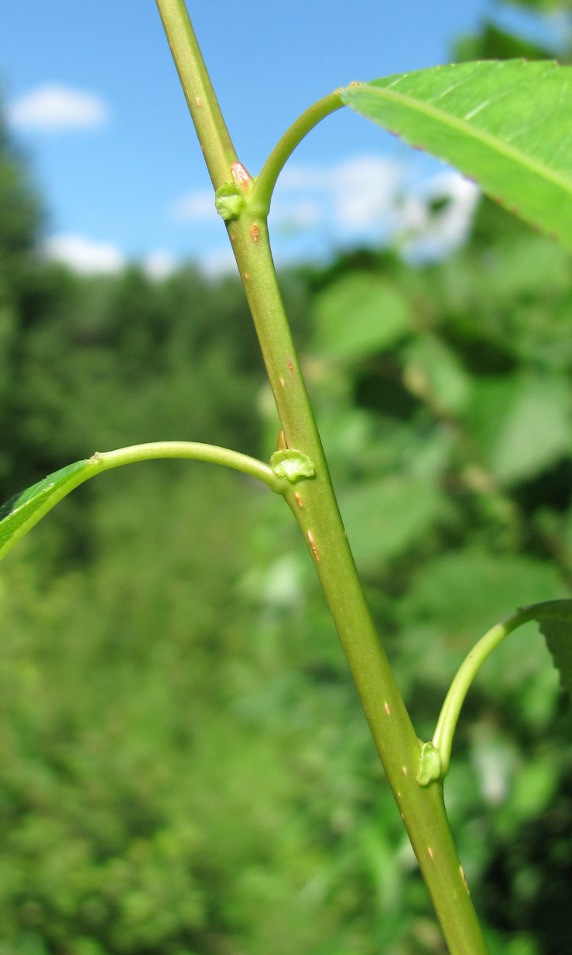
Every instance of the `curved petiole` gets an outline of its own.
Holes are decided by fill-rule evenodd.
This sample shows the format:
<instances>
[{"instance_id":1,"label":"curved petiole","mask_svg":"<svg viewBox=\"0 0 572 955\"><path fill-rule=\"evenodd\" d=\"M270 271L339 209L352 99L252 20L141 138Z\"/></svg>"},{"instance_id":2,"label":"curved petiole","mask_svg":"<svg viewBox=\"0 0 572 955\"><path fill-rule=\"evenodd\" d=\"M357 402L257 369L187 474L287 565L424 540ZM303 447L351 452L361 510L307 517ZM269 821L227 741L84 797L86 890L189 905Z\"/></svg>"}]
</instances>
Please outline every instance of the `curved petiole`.
<instances>
[{"instance_id":1,"label":"curved petiole","mask_svg":"<svg viewBox=\"0 0 572 955\"><path fill-rule=\"evenodd\" d=\"M562 618L564 604L568 610L569 615L570 600L554 600L525 606L494 626L479 640L466 657L454 678L445 699L431 744L425 744L427 751L417 779L423 786L432 779L443 778L448 772L453 738L459 715L467 693L478 671L490 654L506 636L522 625L528 622ZM434 760L435 770L432 774L429 759Z\"/></svg>"},{"instance_id":2,"label":"curved petiole","mask_svg":"<svg viewBox=\"0 0 572 955\"><path fill-rule=\"evenodd\" d=\"M104 471L139 461L159 459L178 459L197 460L215 463L225 466L261 480L275 492L280 494L284 493L285 482L265 463L242 453L222 447L194 442L172 441L163 441L136 445L108 452L97 452L86 462L98 471Z\"/></svg>"},{"instance_id":3,"label":"curved petiole","mask_svg":"<svg viewBox=\"0 0 572 955\"><path fill-rule=\"evenodd\" d=\"M207 444L176 441L165 441L156 443L140 444L108 452L96 452L89 458L74 463L52 474L33 486L18 494L0 507L0 559L61 500L77 487L95 475L114 468L141 461L161 459L183 459L210 462L226 466L263 481L275 493L286 495L292 479L260 461L239 452Z\"/></svg>"},{"instance_id":4,"label":"curved petiole","mask_svg":"<svg viewBox=\"0 0 572 955\"><path fill-rule=\"evenodd\" d=\"M265 219L269 213L272 195L279 175L290 156L305 136L323 119L345 105L338 92L334 92L317 101L304 112L289 128L279 141L264 164L260 173L256 179L248 198L248 205L253 214Z\"/></svg>"}]
</instances>

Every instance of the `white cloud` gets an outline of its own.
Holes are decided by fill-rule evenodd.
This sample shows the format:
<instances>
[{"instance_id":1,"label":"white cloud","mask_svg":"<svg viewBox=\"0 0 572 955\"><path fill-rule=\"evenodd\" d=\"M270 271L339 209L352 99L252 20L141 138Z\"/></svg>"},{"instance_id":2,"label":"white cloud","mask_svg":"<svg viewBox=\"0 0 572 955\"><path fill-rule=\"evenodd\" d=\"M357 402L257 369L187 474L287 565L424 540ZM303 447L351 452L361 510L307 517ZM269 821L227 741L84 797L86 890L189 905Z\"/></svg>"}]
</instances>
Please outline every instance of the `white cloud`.
<instances>
[{"instance_id":1,"label":"white cloud","mask_svg":"<svg viewBox=\"0 0 572 955\"><path fill-rule=\"evenodd\" d=\"M409 194L403 205L400 226L403 247L405 254L415 259L439 258L455 249L467 239L480 193L478 187L453 170L447 170L432 177L421 185L420 191ZM443 207L434 209L434 203L443 200Z\"/></svg>"},{"instance_id":2,"label":"white cloud","mask_svg":"<svg viewBox=\"0 0 572 955\"><path fill-rule=\"evenodd\" d=\"M338 166L330 172L332 198L334 203L334 213L337 224L340 228L351 232L374 227L381 228L393 213L397 196L403 181L402 167L393 161L370 157L359 157Z\"/></svg>"},{"instance_id":3,"label":"white cloud","mask_svg":"<svg viewBox=\"0 0 572 955\"><path fill-rule=\"evenodd\" d=\"M326 183L326 178L329 172L321 167L305 165L305 166L287 165L280 175L278 182L278 190L322 189L327 188Z\"/></svg>"},{"instance_id":4,"label":"white cloud","mask_svg":"<svg viewBox=\"0 0 572 955\"><path fill-rule=\"evenodd\" d=\"M449 253L467 238L479 193L477 187L452 170L422 176L414 186L411 181L412 169L391 159L365 155L351 158L330 167L306 166L288 166L278 182L276 197L278 225L288 212L307 206L311 213L306 224L300 217L300 225L320 225L332 241L345 243L349 241L382 242L396 240L405 254L417 259L437 258ZM441 208L433 207L440 200L445 200Z\"/></svg>"},{"instance_id":5,"label":"white cloud","mask_svg":"<svg viewBox=\"0 0 572 955\"><path fill-rule=\"evenodd\" d=\"M8 108L8 118L13 126L29 129L37 129L53 131L65 129L86 129L102 125L107 120L108 114L107 106L101 98L94 94L56 84L46 84L35 89L16 100Z\"/></svg>"},{"instance_id":6,"label":"white cloud","mask_svg":"<svg viewBox=\"0 0 572 955\"><path fill-rule=\"evenodd\" d=\"M175 218L187 221L201 221L210 220L215 221L218 217L215 209L213 192L208 190L200 190L188 194L181 197L172 204L171 209L171 213Z\"/></svg>"},{"instance_id":7,"label":"white cloud","mask_svg":"<svg viewBox=\"0 0 572 955\"><path fill-rule=\"evenodd\" d=\"M157 251L148 255L143 261L143 268L145 272L151 279L158 280L166 278L176 270L177 264L175 257L170 252L164 251Z\"/></svg>"},{"instance_id":8,"label":"white cloud","mask_svg":"<svg viewBox=\"0 0 572 955\"><path fill-rule=\"evenodd\" d=\"M295 234L302 230L310 228L319 224L322 218L322 209L319 202L306 199L287 203L279 200L272 207L273 225L280 230L282 234Z\"/></svg>"},{"instance_id":9,"label":"white cloud","mask_svg":"<svg viewBox=\"0 0 572 955\"><path fill-rule=\"evenodd\" d=\"M44 244L43 251L44 255L47 259L63 263L75 271L86 275L91 274L114 273L119 272L125 265L125 257L118 247L110 243L98 242L81 235L67 234L51 236Z\"/></svg>"},{"instance_id":10,"label":"white cloud","mask_svg":"<svg viewBox=\"0 0 572 955\"><path fill-rule=\"evenodd\" d=\"M231 248L222 247L200 255L199 259L200 265L204 273L208 276L214 278L224 275L233 274L237 274L236 264Z\"/></svg>"},{"instance_id":11,"label":"white cloud","mask_svg":"<svg viewBox=\"0 0 572 955\"><path fill-rule=\"evenodd\" d=\"M446 166L436 174L426 160L422 163L398 162L394 159L358 154L334 165L288 165L279 179L272 203L270 224L276 258L282 263L331 252L332 248L359 244L392 245L416 261L441 258L451 252L467 238L479 194L477 187ZM188 223L215 222L216 216L212 192L206 189L188 193L172 205L170 214ZM231 253L216 252L199 256L207 274L216 275L233 268Z\"/></svg>"},{"instance_id":12,"label":"white cloud","mask_svg":"<svg viewBox=\"0 0 572 955\"><path fill-rule=\"evenodd\" d=\"M278 195L295 192L315 195L322 208L321 218L343 232L353 233L377 227L381 230L387 224L387 220L394 208L397 194L403 181L403 173L400 165L392 160L367 155L351 158L328 168L306 166L286 168L278 183Z\"/></svg>"}]
</instances>

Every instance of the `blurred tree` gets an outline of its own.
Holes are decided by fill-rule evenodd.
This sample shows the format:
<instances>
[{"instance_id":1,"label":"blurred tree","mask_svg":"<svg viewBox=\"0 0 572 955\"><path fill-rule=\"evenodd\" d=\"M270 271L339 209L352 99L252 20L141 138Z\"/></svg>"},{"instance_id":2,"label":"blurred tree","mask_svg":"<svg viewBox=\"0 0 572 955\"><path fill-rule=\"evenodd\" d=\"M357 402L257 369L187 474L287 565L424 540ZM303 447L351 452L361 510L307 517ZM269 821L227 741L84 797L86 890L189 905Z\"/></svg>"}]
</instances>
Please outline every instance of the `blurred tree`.
<instances>
[{"instance_id":1,"label":"blurred tree","mask_svg":"<svg viewBox=\"0 0 572 955\"><path fill-rule=\"evenodd\" d=\"M455 59L462 61L482 59L509 59L514 58L537 59L557 59L562 63L570 62L572 35L572 4L566 0L495 0L491 14L484 17L478 33L458 38L453 47ZM520 13L524 21L517 26L513 24L514 15ZM507 14L514 14L510 19L511 27L500 25L507 20Z\"/></svg>"},{"instance_id":2,"label":"blurred tree","mask_svg":"<svg viewBox=\"0 0 572 955\"><path fill-rule=\"evenodd\" d=\"M31 183L23 156L19 153L8 134L3 115L0 112L0 268L3 286L15 285L29 266L29 258L36 244L43 219L42 208L39 198Z\"/></svg>"},{"instance_id":3,"label":"blurred tree","mask_svg":"<svg viewBox=\"0 0 572 955\"><path fill-rule=\"evenodd\" d=\"M32 185L23 159L14 146L8 134L3 115L0 110L0 433L9 439L11 429L9 399L16 381L14 370L14 358L22 311L22 297L32 269L32 255L43 219L40 201ZM0 450L0 483L10 468L9 450L3 440Z\"/></svg>"}]
</instances>

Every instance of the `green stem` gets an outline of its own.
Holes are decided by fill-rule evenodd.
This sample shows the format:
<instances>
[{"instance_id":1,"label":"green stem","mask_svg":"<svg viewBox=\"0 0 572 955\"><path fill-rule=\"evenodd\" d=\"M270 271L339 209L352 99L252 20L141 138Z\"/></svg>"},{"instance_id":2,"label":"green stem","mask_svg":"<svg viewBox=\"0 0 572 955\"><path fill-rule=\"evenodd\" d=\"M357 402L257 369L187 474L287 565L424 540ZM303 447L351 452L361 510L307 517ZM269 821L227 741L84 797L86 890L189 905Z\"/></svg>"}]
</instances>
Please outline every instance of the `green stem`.
<instances>
[{"instance_id":1,"label":"green stem","mask_svg":"<svg viewBox=\"0 0 572 955\"><path fill-rule=\"evenodd\" d=\"M210 80L183 0L157 0L157 5L180 80L215 191L223 184L231 180L231 168L237 157Z\"/></svg>"},{"instance_id":2,"label":"green stem","mask_svg":"<svg viewBox=\"0 0 572 955\"><path fill-rule=\"evenodd\" d=\"M344 106L339 94L335 92L322 98L311 106L292 124L271 153L265 163L253 187L249 202L250 207L257 216L268 216L272 195L277 179L285 164L295 149L306 135L323 119Z\"/></svg>"},{"instance_id":3,"label":"green stem","mask_svg":"<svg viewBox=\"0 0 572 955\"><path fill-rule=\"evenodd\" d=\"M297 521L317 573L349 663L376 746L425 879L452 955L485 955L486 948L456 854L443 804L441 786L436 783L422 788L416 780L421 747L375 629L342 524L322 447L284 311L270 249L265 213L275 175L289 148L287 140L263 182L262 199L250 204L256 188L251 189L239 218L226 224L246 292L287 445L305 454L315 465L315 477L289 489L284 494ZM206 71L192 31L177 21L178 38L169 37L170 12L182 10L181 0L157 0L174 55L197 61L193 71L205 81ZM209 111L211 128L201 136L203 145L215 138L223 120L214 109ZM199 108L192 84L184 90L197 129ZM185 84L183 64L177 64L178 72ZM209 169L214 168L206 148L205 157ZM181 37L193 37L186 49Z\"/></svg>"},{"instance_id":4,"label":"green stem","mask_svg":"<svg viewBox=\"0 0 572 955\"><path fill-rule=\"evenodd\" d=\"M445 776L449 767L453 738L460 712L469 689L478 671L491 653L510 633L527 622L540 619L554 617L559 618L563 604L569 605L569 601L561 601L555 600L527 606L519 609L503 621L495 625L479 640L466 657L454 678L445 699L436 727L432 742L439 755L441 777Z\"/></svg>"},{"instance_id":5,"label":"green stem","mask_svg":"<svg viewBox=\"0 0 572 955\"><path fill-rule=\"evenodd\" d=\"M141 461L161 459L183 459L210 462L225 466L261 480L276 493L284 494L287 487L287 482L275 474L269 466L258 460L236 451L212 445L193 442L165 441L132 446L108 452L96 452L87 462L93 465L93 474Z\"/></svg>"},{"instance_id":6,"label":"green stem","mask_svg":"<svg viewBox=\"0 0 572 955\"><path fill-rule=\"evenodd\" d=\"M233 248L239 265L287 444L307 455L315 466L315 476L298 487L290 487L284 495L300 527L349 663L374 742L404 822L452 955L484 955L486 948L454 846L444 807L440 783L421 788L416 779L420 756L420 745L372 620L340 516L329 473L285 316L270 250L265 220L251 219L247 211L238 222L231 223ZM256 243L251 239L256 225Z\"/></svg>"}]
</instances>

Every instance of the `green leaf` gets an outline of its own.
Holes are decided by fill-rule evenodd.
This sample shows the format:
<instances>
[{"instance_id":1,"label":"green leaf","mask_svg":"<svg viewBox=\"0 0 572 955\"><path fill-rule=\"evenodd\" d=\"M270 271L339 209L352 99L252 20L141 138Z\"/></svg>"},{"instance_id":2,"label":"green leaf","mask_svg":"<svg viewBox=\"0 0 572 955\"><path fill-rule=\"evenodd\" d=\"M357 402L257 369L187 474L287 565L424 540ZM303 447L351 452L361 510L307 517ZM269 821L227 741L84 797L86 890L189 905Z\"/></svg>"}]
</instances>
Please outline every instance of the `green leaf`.
<instances>
[{"instance_id":1,"label":"green leaf","mask_svg":"<svg viewBox=\"0 0 572 955\"><path fill-rule=\"evenodd\" d=\"M526 220L559 238L568 248L572 250L572 138L568 133L572 111L572 68L545 61L529 62L515 60L500 62L490 61L458 64L392 76L361 85L354 84L341 91L342 100L353 109L387 129L400 135L413 146L424 149L456 167L465 175L475 180L484 192Z\"/></svg>"},{"instance_id":2,"label":"green leaf","mask_svg":"<svg viewBox=\"0 0 572 955\"><path fill-rule=\"evenodd\" d=\"M514 299L518 296L541 297L546 301L547 292L552 298L555 292L566 292L570 286L570 258L566 250L544 236L527 233L514 236L496 251L494 263L487 263L488 296L498 303L509 302L509 308L515 308ZM524 321L519 314L518 325L526 327L531 321ZM476 276L475 281L480 282Z\"/></svg>"},{"instance_id":3,"label":"green leaf","mask_svg":"<svg viewBox=\"0 0 572 955\"><path fill-rule=\"evenodd\" d=\"M472 404L467 416L472 436L488 468L501 482L509 484L530 479L568 453L570 442L570 429L572 416L569 385L563 376L515 374L502 378L492 378L473 383Z\"/></svg>"},{"instance_id":4,"label":"green leaf","mask_svg":"<svg viewBox=\"0 0 572 955\"><path fill-rule=\"evenodd\" d=\"M92 459L86 459L71 464L53 473L34 485L14 496L0 507L0 559L50 510L64 497L93 474L99 465Z\"/></svg>"},{"instance_id":5,"label":"green leaf","mask_svg":"<svg viewBox=\"0 0 572 955\"><path fill-rule=\"evenodd\" d=\"M449 413L458 414L463 411L469 399L472 382L460 363L454 351L436 337L425 335L416 337L406 351L405 360L404 379L411 391L439 413Z\"/></svg>"},{"instance_id":6,"label":"green leaf","mask_svg":"<svg viewBox=\"0 0 572 955\"><path fill-rule=\"evenodd\" d=\"M315 329L317 350L324 357L350 363L380 352L392 345L411 330L408 301L386 281L374 275L354 273L339 279L319 294L315 302L316 324Z\"/></svg>"},{"instance_id":7,"label":"green leaf","mask_svg":"<svg viewBox=\"0 0 572 955\"><path fill-rule=\"evenodd\" d=\"M424 641L429 640L429 633L451 634L457 646L464 647L472 643L475 633L484 632L490 627L491 621L506 616L507 608L554 597L561 593L562 583L557 569L547 561L532 558L528 556L492 553L475 548L462 550L452 549L435 557L413 575L407 593L399 603L398 614L405 641L408 633L421 627ZM521 661L514 661L517 671Z\"/></svg>"},{"instance_id":8,"label":"green leaf","mask_svg":"<svg viewBox=\"0 0 572 955\"><path fill-rule=\"evenodd\" d=\"M447 503L436 481L426 476L391 476L354 486L340 492L340 506L347 532L358 566L364 571L375 572L381 563L395 558L405 553L423 539L433 527L447 516Z\"/></svg>"},{"instance_id":9,"label":"green leaf","mask_svg":"<svg viewBox=\"0 0 572 955\"><path fill-rule=\"evenodd\" d=\"M538 605L530 609L534 611L534 617L538 622L540 631L544 635L549 650L552 655L554 663L560 674L561 686L572 696L572 600L560 600Z\"/></svg>"},{"instance_id":10,"label":"green leaf","mask_svg":"<svg viewBox=\"0 0 572 955\"><path fill-rule=\"evenodd\" d=\"M478 34L463 36L454 43L454 58L456 62L471 60L508 60L518 58L523 58L527 60L545 60L553 58L554 52L532 40L506 31L492 20L484 20ZM558 4L562 0L555 0Z\"/></svg>"}]
</instances>

